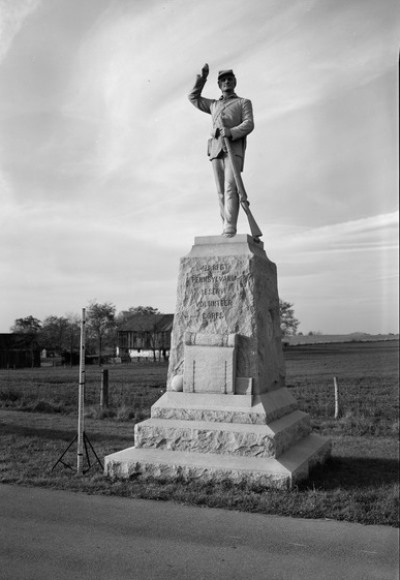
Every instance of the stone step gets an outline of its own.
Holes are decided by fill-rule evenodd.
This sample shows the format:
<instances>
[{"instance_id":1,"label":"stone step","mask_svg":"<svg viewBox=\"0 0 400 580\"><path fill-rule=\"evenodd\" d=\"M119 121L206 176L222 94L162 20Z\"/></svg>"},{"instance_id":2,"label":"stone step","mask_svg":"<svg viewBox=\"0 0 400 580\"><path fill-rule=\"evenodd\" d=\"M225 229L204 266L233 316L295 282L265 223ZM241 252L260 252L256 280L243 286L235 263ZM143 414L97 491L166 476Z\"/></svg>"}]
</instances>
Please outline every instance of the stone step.
<instances>
[{"instance_id":1,"label":"stone step","mask_svg":"<svg viewBox=\"0 0 400 580\"><path fill-rule=\"evenodd\" d=\"M311 434L285 452L279 459L269 458L248 457L161 450L152 448L140 448L132 447L105 457L105 475L115 478L127 479L131 477L153 477L160 480L172 481L179 477L187 481L214 482L229 480L235 483L247 482L267 487L280 488L288 488L299 481L308 477L309 469L318 462L323 462L329 455L331 442L315 434Z\"/></svg>"},{"instance_id":2,"label":"stone step","mask_svg":"<svg viewBox=\"0 0 400 580\"><path fill-rule=\"evenodd\" d=\"M204 421L230 423L258 424L263 425L268 424L294 410L298 409L298 404L286 386L258 396L244 395L186 393L168 391L151 407L151 417L159 419L170 419L196 421Z\"/></svg>"},{"instance_id":3,"label":"stone step","mask_svg":"<svg viewBox=\"0 0 400 580\"><path fill-rule=\"evenodd\" d=\"M301 411L295 411L268 425L206 422L207 421L181 421L166 419L156 419L152 418L135 425L135 447L140 448L152 448L178 451L256 457L278 457L294 442L306 437L311 431L309 415Z\"/></svg>"}]
</instances>

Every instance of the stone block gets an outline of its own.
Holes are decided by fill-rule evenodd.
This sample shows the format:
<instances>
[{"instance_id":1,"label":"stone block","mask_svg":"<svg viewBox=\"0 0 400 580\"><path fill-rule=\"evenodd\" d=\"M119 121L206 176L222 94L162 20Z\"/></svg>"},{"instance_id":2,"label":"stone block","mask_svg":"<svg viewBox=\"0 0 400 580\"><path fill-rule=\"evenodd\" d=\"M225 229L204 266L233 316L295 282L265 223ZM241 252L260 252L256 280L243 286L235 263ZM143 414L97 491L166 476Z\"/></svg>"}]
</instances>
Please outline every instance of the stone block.
<instances>
[{"instance_id":1,"label":"stone block","mask_svg":"<svg viewBox=\"0 0 400 580\"><path fill-rule=\"evenodd\" d=\"M279 458L265 458L196 453L132 447L105 457L105 474L112 478L118 478L127 479L139 476L144 479L151 477L168 480L179 478L189 481L197 481L206 483L219 482L229 480L234 483L247 483L265 487L282 489L289 488L294 484L308 477L310 468L318 462L323 462L330 454L330 442L316 435L311 434L291 448Z\"/></svg>"},{"instance_id":2,"label":"stone block","mask_svg":"<svg viewBox=\"0 0 400 580\"><path fill-rule=\"evenodd\" d=\"M278 390L256 396L191 393L177 393L170 391L166 392L151 408L151 417L163 419L204 421L266 425L285 415L298 409L298 404L287 388L284 387Z\"/></svg>"},{"instance_id":3,"label":"stone block","mask_svg":"<svg viewBox=\"0 0 400 580\"><path fill-rule=\"evenodd\" d=\"M235 394L243 395L249 395L253 394L253 380L252 378L244 377L236 377L235 392Z\"/></svg>"},{"instance_id":4,"label":"stone block","mask_svg":"<svg viewBox=\"0 0 400 580\"><path fill-rule=\"evenodd\" d=\"M238 377L250 377L253 382L253 394L259 394L277 389L284 385L284 365L281 338L276 266L268 258L260 242L256 243L250 236L239 235L232 238L208 237L195 239L195 243L190 253L181 260L178 280L177 301L172 334L167 386L167 390L171 390L171 383L174 376L183 372L185 360L185 333L209 335L238 335L236 373Z\"/></svg>"},{"instance_id":5,"label":"stone block","mask_svg":"<svg viewBox=\"0 0 400 580\"><path fill-rule=\"evenodd\" d=\"M237 335L233 334L227 335L212 335L191 333L187 332L185 335L184 358L183 391L193 393L214 393L231 394L235 393L236 373L236 359Z\"/></svg>"},{"instance_id":6,"label":"stone block","mask_svg":"<svg viewBox=\"0 0 400 580\"><path fill-rule=\"evenodd\" d=\"M143 447L195 453L209 453L261 457L278 457L294 442L307 436L310 432L310 423L308 414L297 411L268 425L175 420L157 419L150 419L135 425L135 446L139 448Z\"/></svg>"}]
</instances>

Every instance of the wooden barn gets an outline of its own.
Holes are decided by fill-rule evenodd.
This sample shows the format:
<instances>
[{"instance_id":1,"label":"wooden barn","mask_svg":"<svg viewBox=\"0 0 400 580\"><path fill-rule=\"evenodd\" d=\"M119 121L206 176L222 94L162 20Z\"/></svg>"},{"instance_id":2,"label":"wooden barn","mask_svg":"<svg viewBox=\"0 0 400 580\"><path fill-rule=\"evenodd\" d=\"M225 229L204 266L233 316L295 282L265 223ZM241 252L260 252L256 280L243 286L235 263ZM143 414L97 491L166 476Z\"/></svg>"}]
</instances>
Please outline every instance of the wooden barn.
<instances>
[{"instance_id":1,"label":"wooden barn","mask_svg":"<svg viewBox=\"0 0 400 580\"><path fill-rule=\"evenodd\" d=\"M136 314L131 316L127 322L118 330L118 351L123 363L127 362L134 358L136 354L145 351L152 351L154 360L156 360L156 358L166 360L170 351L171 336L174 314Z\"/></svg>"}]
</instances>

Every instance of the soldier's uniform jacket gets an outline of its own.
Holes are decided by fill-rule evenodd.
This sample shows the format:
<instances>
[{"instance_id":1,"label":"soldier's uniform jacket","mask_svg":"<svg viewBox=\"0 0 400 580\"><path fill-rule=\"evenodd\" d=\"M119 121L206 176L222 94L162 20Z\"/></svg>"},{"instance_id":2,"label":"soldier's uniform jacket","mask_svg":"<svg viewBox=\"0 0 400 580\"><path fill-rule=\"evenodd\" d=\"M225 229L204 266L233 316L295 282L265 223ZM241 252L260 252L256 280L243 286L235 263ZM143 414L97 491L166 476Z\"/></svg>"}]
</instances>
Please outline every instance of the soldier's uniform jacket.
<instances>
[{"instance_id":1,"label":"soldier's uniform jacket","mask_svg":"<svg viewBox=\"0 0 400 580\"><path fill-rule=\"evenodd\" d=\"M218 100L206 98L201 96L202 91L206 82L202 77L198 77L194 87L189 95L189 99L192 104L200 110L212 115L212 124L211 137L208 142L208 154L211 160L221 156L225 150L220 132L221 124L231 130L231 144L234 155L238 157L238 167L243 170L244 159L246 146L246 136L254 129L254 124L252 108L252 104L250 100L244 98L238 97L235 93L227 99L220 98Z\"/></svg>"}]
</instances>

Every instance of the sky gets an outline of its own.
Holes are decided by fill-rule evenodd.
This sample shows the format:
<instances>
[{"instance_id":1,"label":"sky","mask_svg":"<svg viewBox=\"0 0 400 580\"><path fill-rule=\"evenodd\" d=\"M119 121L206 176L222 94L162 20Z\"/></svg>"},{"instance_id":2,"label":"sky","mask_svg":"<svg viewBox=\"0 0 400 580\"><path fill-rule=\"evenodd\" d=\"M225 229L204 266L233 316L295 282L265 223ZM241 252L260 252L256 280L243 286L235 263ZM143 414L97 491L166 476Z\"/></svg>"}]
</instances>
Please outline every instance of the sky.
<instances>
[{"instance_id":1,"label":"sky","mask_svg":"<svg viewBox=\"0 0 400 580\"><path fill-rule=\"evenodd\" d=\"M398 49L400 10L397 0L123 0L0 0L0 332L8 332L16 319L32 315L42 321L50 315L78 314L92 300L115 303L118 312L136 306L153 306L165 313L174 313L179 260L189 252L197 236L220 235L221 227L212 168L205 152L211 117L195 109L186 98L205 61L210 65L210 74L203 95L218 99L217 70L232 68L237 76L237 94L252 100L256 128L249 136L243 177L254 215L263 232L264 247L269 259L277 264L280 298L293 304L301 333L398 333ZM245 217L239 216L239 233L250 233Z\"/></svg>"}]
</instances>

